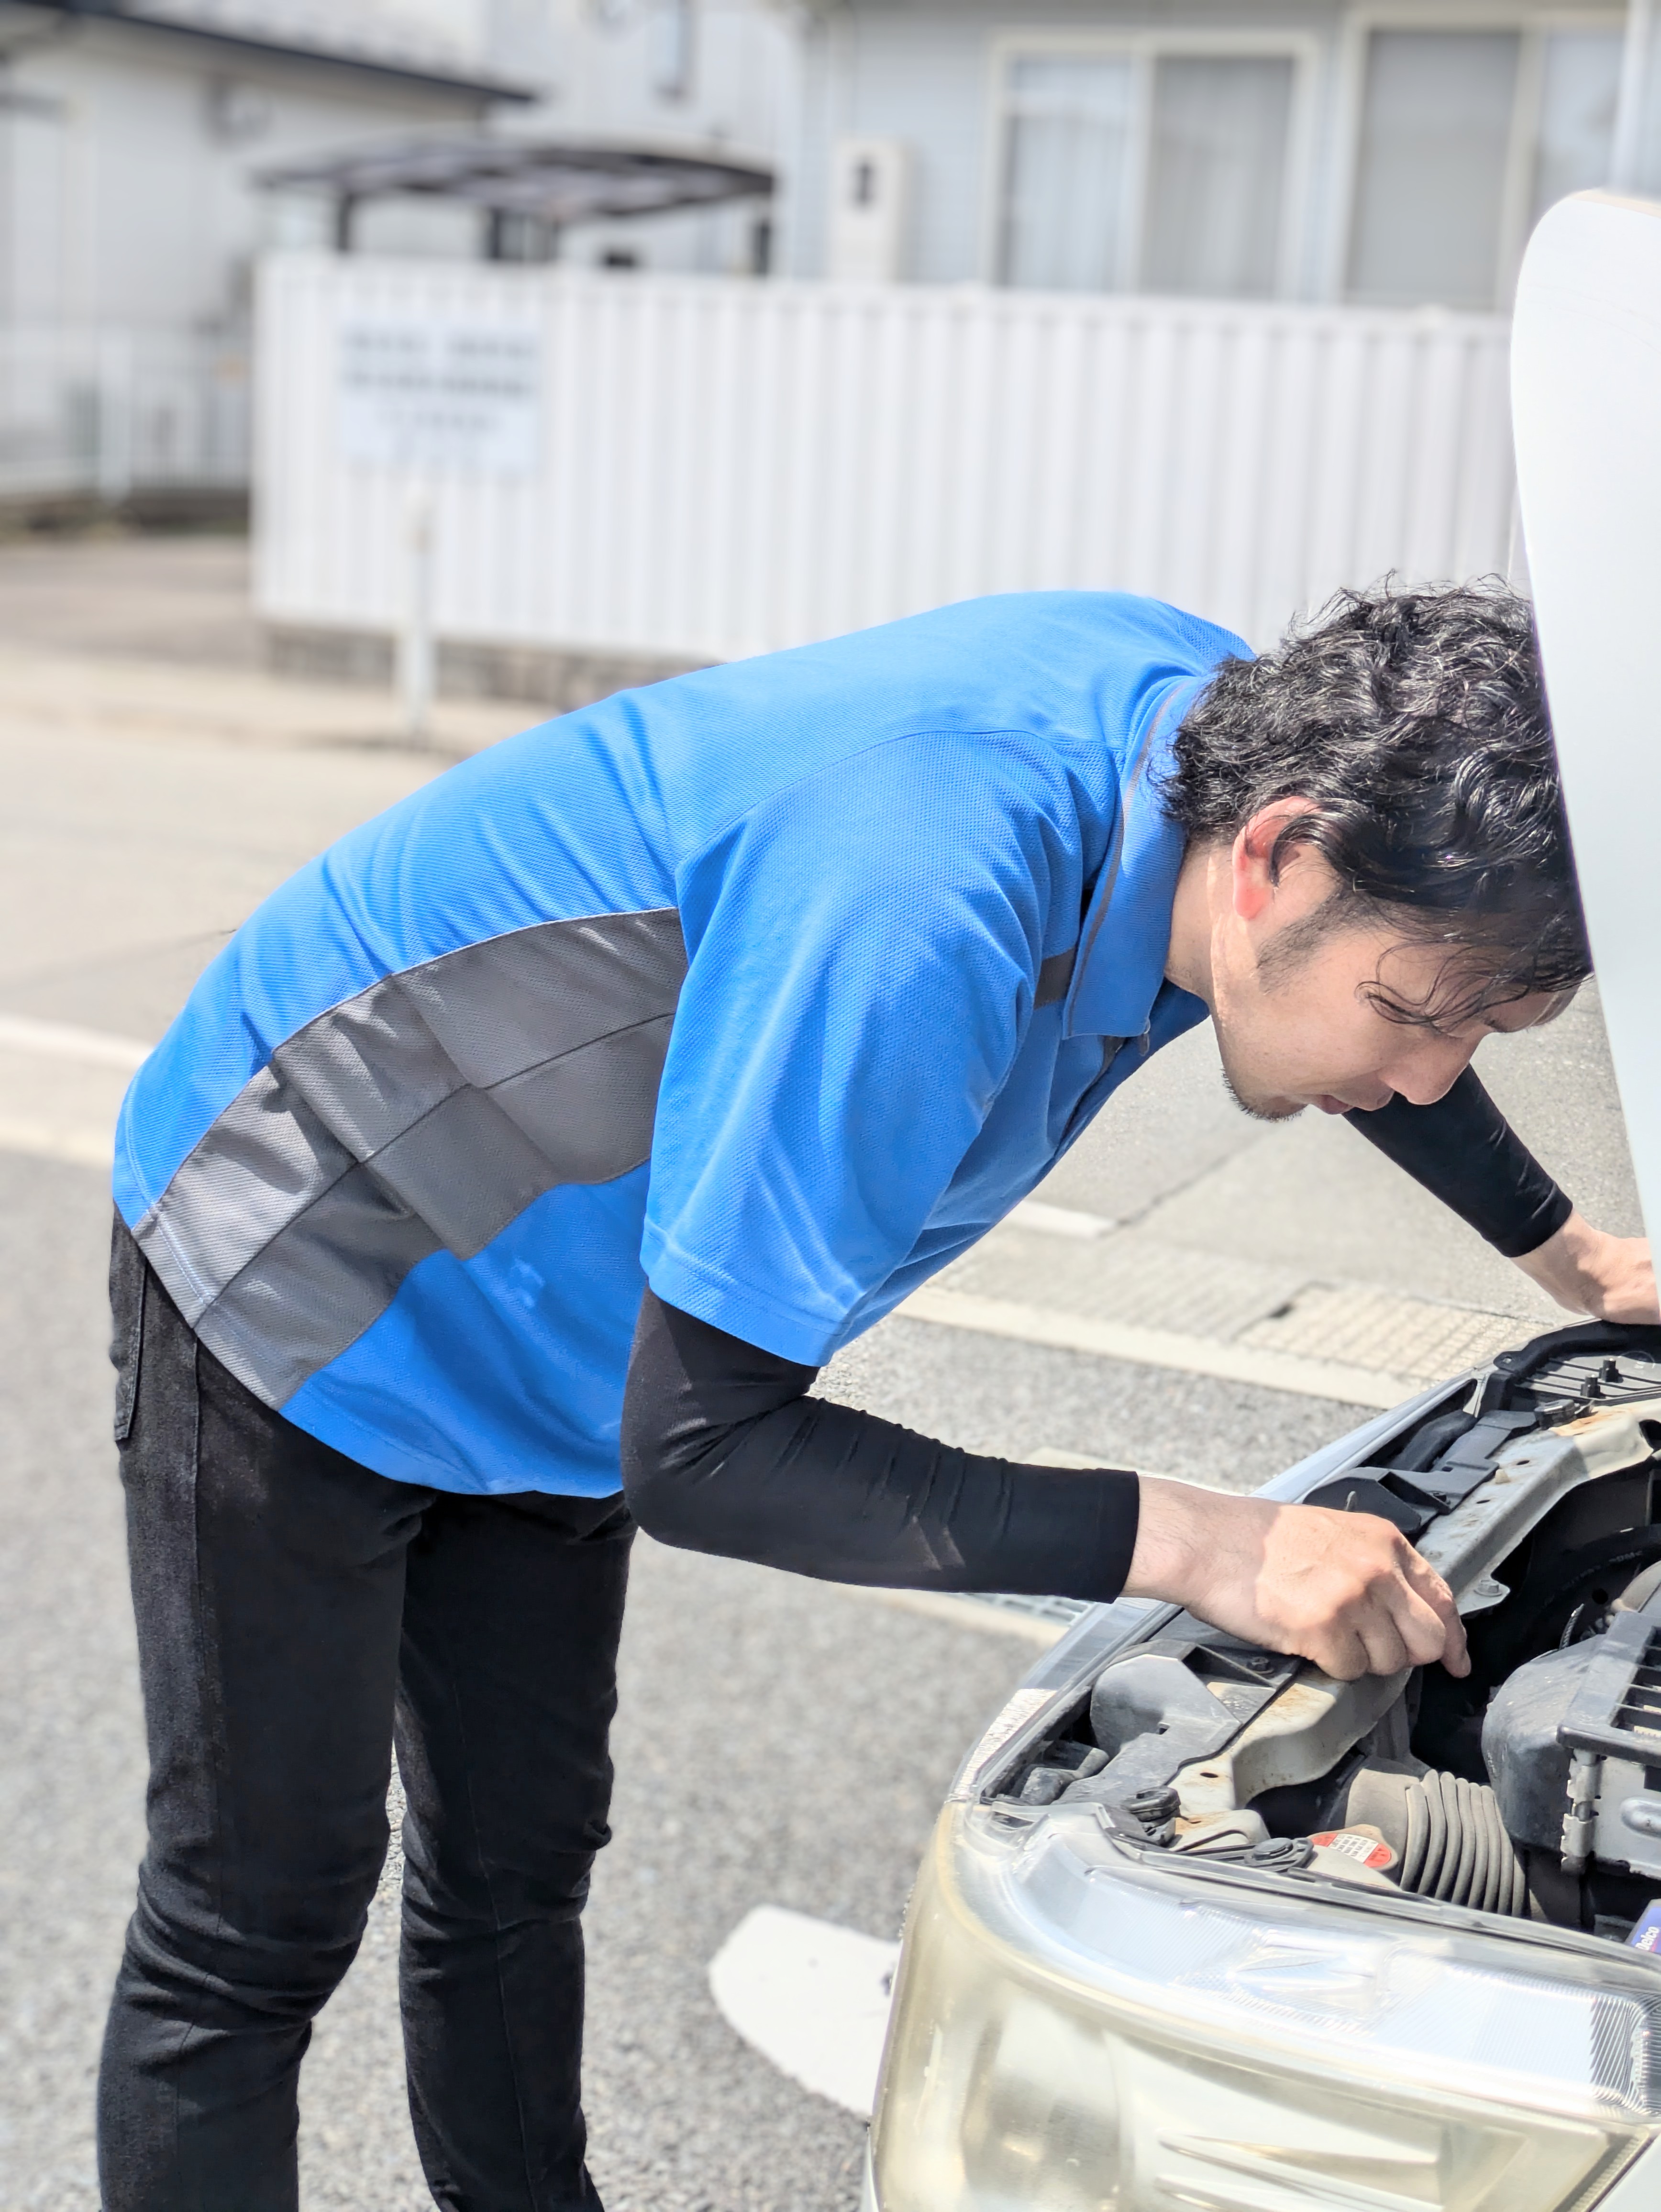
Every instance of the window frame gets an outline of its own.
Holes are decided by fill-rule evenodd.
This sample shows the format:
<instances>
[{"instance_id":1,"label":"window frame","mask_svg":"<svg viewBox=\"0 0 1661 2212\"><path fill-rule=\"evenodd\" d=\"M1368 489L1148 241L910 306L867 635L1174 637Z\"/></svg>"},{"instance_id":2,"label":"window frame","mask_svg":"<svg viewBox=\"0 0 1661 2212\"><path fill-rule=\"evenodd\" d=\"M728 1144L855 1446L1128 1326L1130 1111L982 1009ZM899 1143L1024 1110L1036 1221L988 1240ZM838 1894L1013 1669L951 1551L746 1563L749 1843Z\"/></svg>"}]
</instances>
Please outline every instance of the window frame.
<instances>
[{"instance_id":1,"label":"window frame","mask_svg":"<svg viewBox=\"0 0 1661 2212\"><path fill-rule=\"evenodd\" d=\"M1544 99L1546 42L1554 34L1579 32L1624 33L1627 15L1618 6L1584 9L1518 7L1514 0L1439 8L1432 0L1377 1L1347 12L1339 33L1335 102L1333 221L1324 245L1320 295L1329 301L1360 307L1440 305L1434 302L1384 302L1358 298L1350 291L1349 271L1360 190L1367 60L1372 35L1378 32L1509 33L1519 39L1518 72L1503 179L1493 289L1486 307L1448 309L1453 312L1507 313L1528 234Z\"/></svg>"},{"instance_id":2,"label":"window frame","mask_svg":"<svg viewBox=\"0 0 1661 2212\"><path fill-rule=\"evenodd\" d=\"M998 28L989 39L985 133L991 156L983 165L980 281L1001 290L1026 292L1038 289L1011 284L1002 273L1005 218L1010 179L1010 76L1013 62L1063 57L1130 61L1135 74L1125 242L1121 246L1121 282L1101 294L1068 296L1155 296L1141 287L1140 272L1147 253L1146 221L1156 63L1162 58L1289 59L1293 65L1290 116L1274 288L1257 301L1298 297L1307 243L1313 181L1317 94L1323 42L1319 35L1297 30L1221 30L1175 27L1145 29Z\"/></svg>"}]
</instances>

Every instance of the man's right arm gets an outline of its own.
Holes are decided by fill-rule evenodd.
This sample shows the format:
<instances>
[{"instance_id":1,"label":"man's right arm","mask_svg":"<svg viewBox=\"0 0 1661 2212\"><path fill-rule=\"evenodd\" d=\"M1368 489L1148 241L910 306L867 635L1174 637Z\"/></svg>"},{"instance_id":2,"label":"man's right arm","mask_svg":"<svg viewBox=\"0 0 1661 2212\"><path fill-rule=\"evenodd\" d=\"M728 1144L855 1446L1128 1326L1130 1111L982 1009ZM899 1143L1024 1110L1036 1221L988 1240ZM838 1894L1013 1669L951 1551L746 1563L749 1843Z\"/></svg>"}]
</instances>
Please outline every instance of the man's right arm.
<instances>
[{"instance_id":1,"label":"man's right arm","mask_svg":"<svg viewBox=\"0 0 1661 2212\"><path fill-rule=\"evenodd\" d=\"M1127 1470L1059 1471L957 1449L872 1414L808 1395L818 1370L767 1352L661 1301L647 1290L627 1373L621 1452L624 1491L636 1520L661 1541L840 1582L946 1592L997 1591L1110 1600L1123 1591L1137 1538L1138 1478Z\"/></svg>"},{"instance_id":2,"label":"man's right arm","mask_svg":"<svg viewBox=\"0 0 1661 2212\"><path fill-rule=\"evenodd\" d=\"M1344 1679L1440 1659L1465 1672L1463 1634L1445 1585L1384 1520L1244 1498L1113 1469L1055 1470L958 1450L868 1413L807 1395L818 1370L771 1354L662 1302L646 1291L628 1375L621 1461L630 1507L648 1533L673 1546L751 1560L833 1581L945 1591L1004 1591L1110 1600L1123 1592L1167 1600L1269 1649L1297 1652Z\"/></svg>"}]
</instances>

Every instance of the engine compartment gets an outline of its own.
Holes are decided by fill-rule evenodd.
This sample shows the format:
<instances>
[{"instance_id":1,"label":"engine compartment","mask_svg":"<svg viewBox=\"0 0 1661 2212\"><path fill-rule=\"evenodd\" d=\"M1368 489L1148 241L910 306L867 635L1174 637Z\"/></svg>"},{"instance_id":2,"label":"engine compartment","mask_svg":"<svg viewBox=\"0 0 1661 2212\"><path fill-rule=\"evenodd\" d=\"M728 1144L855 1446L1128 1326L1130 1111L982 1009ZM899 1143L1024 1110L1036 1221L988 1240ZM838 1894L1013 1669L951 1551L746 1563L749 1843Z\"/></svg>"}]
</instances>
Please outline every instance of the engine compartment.
<instances>
[{"instance_id":1,"label":"engine compartment","mask_svg":"<svg viewBox=\"0 0 1661 2212\"><path fill-rule=\"evenodd\" d=\"M1530 1918L1626 1942L1661 1892L1661 1330L1597 1325L1555 1332L1517 1349L1374 1441L1354 1462L1287 1496L1392 1519L1449 1581L1466 1624L1472 1672L1457 1680L1438 1667L1342 1683L1302 1661L1262 1650L1170 1608L1109 1651L1106 1661L988 1781L993 1801L1009 1807L1088 1806L1123 1847L1397 1893L1511 1918Z\"/></svg>"}]
</instances>

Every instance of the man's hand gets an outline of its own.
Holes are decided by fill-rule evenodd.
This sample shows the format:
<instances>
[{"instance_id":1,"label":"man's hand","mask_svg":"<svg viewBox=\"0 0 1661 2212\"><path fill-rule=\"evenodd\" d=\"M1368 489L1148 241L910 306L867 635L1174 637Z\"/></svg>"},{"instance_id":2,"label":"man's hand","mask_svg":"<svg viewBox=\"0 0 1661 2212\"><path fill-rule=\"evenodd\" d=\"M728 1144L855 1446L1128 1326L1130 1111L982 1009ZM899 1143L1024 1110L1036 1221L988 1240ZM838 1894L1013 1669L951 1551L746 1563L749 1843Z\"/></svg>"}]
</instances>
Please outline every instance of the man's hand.
<instances>
[{"instance_id":1,"label":"man's hand","mask_svg":"<svg viewBox=\"0 0 1661 2212\"><path fill-rule=\"evenodd\" d=\"M1639 1323L1661 1322L1661 1314L1649 1243L1646 1239L1617 1237L1593 1229L1578 1212L1573 1212L1557 1233L1533 1252L1520 1256L1515 1263L1564 1308L1603 1320Z\"/></svg>"},{"instance_id":2,"label":"man's hand","mask_svg":"<svg viewBox=\"0 0 1661 2212\"><path fill-rule=\"evenodd\" d=\"M1340 1680L1440 1661L1457 1676L1469 1673L1463 1629L1447 1585L1390 1523L1377 1516L1237 1496L1145 1476L1140 1480L1141 1518L1126 1595L1151 1596L1180 1603L1201 1619L1267 1649L1300 1655Z\"/></svg>"}]
</instances>

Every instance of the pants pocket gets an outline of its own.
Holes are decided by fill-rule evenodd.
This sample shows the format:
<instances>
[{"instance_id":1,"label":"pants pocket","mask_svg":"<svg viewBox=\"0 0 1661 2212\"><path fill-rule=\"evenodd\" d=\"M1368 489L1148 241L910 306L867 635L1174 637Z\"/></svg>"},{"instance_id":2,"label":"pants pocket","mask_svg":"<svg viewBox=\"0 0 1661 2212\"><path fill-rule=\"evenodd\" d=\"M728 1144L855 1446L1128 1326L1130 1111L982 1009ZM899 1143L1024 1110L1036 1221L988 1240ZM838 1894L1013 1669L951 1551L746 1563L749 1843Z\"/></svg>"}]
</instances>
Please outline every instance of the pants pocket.
<instances>
[{"instance_id":1,"label":"pants pocket","mask_svg":"<svg viewBox=\"0 0 1661 2212\"><path fill-rule=\"evenodd\" d=\"M112 1330L110 1357L116 1371L113 1431L118 1444L126 1442L132 1426L143 1347L147 1265L141 1249L118 1211L113 1222L109 1274Z\"/></svg>"}]
</instances>

